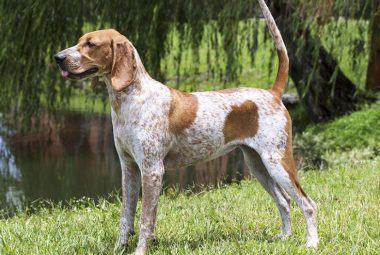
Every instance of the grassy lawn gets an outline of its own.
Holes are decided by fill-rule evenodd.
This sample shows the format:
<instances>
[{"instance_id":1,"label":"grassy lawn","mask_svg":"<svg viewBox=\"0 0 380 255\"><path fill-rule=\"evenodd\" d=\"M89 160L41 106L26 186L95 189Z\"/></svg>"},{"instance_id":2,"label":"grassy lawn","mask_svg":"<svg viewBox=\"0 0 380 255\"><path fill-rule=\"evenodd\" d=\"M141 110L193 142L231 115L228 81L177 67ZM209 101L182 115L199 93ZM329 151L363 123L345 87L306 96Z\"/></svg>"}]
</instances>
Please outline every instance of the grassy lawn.
<instances>
[{"instance_id":1,"label":"grassy lawn","mask_svg":"<svg viewBox=\"0 0 380 255\"><path fill-rule=\"evenodd\" d=\"M300 172L301 182L309 195L317 202L319 209L318 218L321 241L318 251L310 251L305 248L306 236L306 226L300 210L293 203L292 207L293 223L293 235L286 241L275 239L275 235L279 233L281 224L277 209L269 197L256 181L245 181L240 185L234 185L198 194L187 195L168 192L161 197L156 235L158 240L152 247L150 254L377 254L380 250L380 157L363 163L341 165L321 171ZM89 202L73 202L69 210L57 207L50 209L41 209L38 213L29 215L25 213L9 219L0 220L0 254L112 254L118 235L118 226L120 202L112 203L104 201L96 204ZM137 242L136 236L130 240L131 246L127 252L132 252Z\"/></svg>"},{"instance_id":2,"label":"grassy lawn","mask_svg":"<svg viewBox=\"0 0 380 255\"><path fill-rule=\"evenodd\" d=\"M380 122L380 101L371 105L364 105L361 110L342 117L332 122L311 126L301 133L296 134L294 141L294 147L296 152L301 154L306 160L306 164L314 163L314 165L318 165L318 162L325 162L331 164L339 164L349 161L353 162L365 160L370 160L376 157L380 156L380 130L378 126Z\"/></svg>"}]
</instances>

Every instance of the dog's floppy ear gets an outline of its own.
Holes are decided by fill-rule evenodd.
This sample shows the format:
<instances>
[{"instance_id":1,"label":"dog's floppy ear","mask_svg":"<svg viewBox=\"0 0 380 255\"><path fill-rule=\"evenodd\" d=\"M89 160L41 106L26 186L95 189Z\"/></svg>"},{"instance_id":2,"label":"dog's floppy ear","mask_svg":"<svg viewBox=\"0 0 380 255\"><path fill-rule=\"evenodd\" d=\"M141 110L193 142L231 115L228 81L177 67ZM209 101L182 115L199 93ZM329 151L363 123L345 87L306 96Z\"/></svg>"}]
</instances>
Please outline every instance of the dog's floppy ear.
<instances>
[{"instance_id":1,"label":"dog's floppy ear","mask_svg":"<svg viewBox=\"0 0 380 255\"><path fill-rule=\"evenodd\" d=\"M111 79L112 85L114 90L119 92L123 90L133 82L135 78L136 62L134 54L134 49L131 43L127 40L118 41L118 42L112 41L113 53L113 61L111 75Z\"/></svg>"}]
</instances>

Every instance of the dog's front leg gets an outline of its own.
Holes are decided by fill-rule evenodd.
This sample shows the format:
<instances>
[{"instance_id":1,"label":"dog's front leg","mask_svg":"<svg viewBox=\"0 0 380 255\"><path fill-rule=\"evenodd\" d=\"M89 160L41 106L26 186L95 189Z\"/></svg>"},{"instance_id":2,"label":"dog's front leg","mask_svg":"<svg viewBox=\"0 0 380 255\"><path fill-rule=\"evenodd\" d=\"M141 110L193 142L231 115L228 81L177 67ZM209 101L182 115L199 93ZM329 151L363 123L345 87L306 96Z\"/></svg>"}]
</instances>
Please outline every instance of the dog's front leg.
<instances>
[{"instance_id":1,"label":"dog's front leg","mask_svg":"<svg viewBox=\"0 0 380 255\"><path fill-rule=\"evenodd\" d=\"M154 237L154 231L156 220L157 204L158 206L159 197L162 185L162 180L164 172L164 168L162 162L154 167L150 167L142 169L142 212L141 216L140 229L139 240L137 248L135 254L144 254L148 247L149 243Z\"/></svg>"},{"instance_id":2,"label":"dog's front leg","mask_svg":"<svg viewBox=\"0 0 380 255\"><path fill-rule=\"evenodd\" d=\"M129 236L135 234L134 227L134 222L137 204L141 185L141 174L137 164L129 160L127 161L121 161L122 171L122 207L120 225L120 235L118 243L118 247L121 248L129 243L128 242Z\"/></svg>"}]
</instances>

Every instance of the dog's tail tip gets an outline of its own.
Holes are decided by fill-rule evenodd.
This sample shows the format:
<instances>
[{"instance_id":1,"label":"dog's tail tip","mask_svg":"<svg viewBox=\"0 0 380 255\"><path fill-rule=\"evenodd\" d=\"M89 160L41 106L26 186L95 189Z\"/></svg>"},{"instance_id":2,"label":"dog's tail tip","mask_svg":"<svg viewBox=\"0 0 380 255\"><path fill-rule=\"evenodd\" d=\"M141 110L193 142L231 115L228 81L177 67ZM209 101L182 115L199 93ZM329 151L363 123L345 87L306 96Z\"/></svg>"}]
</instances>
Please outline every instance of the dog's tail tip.
<instances>
[{"instance_id":1,"label":"dog's tail tip","mask_svg":"<svg viewBox=\"0 0 380 255\"><path fill-rule=\"evenodd\" d=\"M271 89L280 96L282 95L286 85L288 78L289 65L289 61L286 47L284 43L280 32L277 26L271 13L264 0L258 0L259 4L261 8L271 35L274 41L276 47L279 60L279 64L277 76L275 81Z\"/></svg>"}]
</instances>

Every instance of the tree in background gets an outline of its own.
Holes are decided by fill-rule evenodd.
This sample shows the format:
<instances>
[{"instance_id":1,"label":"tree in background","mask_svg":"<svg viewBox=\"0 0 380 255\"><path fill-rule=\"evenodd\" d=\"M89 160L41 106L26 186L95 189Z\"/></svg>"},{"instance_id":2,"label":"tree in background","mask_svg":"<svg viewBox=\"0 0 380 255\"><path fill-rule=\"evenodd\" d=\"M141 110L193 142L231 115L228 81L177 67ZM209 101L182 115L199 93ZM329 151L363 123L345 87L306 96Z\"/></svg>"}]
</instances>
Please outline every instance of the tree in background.
<instances>
[{"instance_id":1,"label":"tree in background","mask_svg":"<svg viewBox=\"0 0 380 255\"><path fill-rule=\"evenodd\" d=\"M181 74L179 67L183 58L180 51L188 47L193 51L192 60L198 67L201 41L207 41L207 64L209 72L214 77L219 77L221 82L237 80L242 69L240 61L242 44L247 44L253 62L258 44L260 14L256 0L207 0L203 1L187 0L174 0L138 1L134 0L90 1L36 0L31 2L27 0L11 1L0 0L0 73L0 109L7 112L12 111L24 115L37 113L42 106L52 109L57 105L67 101L71 96L75 82L69 82L59 79L59 74L51 56L60 49L70 46L85 31L113 27L129 37L138 49L143 61L152 76L162 81L166 78L161 62L177 44L180 52L176 58L177 76ZM364 59L363 54L367 36L366 31L372 0L332 0L305 1L297 0L288 1L270 1L272 11L279 25L287 45L291 62L290 74L302 101L313 121L325 121L356 109L357 105L367 99L358 89L358 85L349 80L338 66L338 61L331 50L342 45L336 45L326 48L319 37L322 32L329 33L337 40L341 35L333 33L338 26L350 26L354 22L360 25L358 35L352 35L346 45L352 55L350 62L354 71L356 61ZM174 42L173 37L174 31L180 42ZM196 67L193 76L198 74ZM373 24L371 30L376 28Z\"/></svg>"},{"instance_id":2,"label":"tree in background","mask_svg":"<svg viewBox=\"0 0 380 255\"><path fill-rule=\"evenodd\" d=\"M367 87L373 90L380 91L380 0L373 0L372 5L373 3L373 12L371 20L370 31L371 31L370 48L370 54L368 67L367 78Z\"/></svg>"},{"instance_id":3,"label":"tree in background","mask_svg":"<svg viewBox=\"0 0 380 255\"><path fill-rule=\"evenodd\" d=\"M273 14L278 17L278 25L283 34L284 39L287 46L290 60L290 75L296 87L299 94L303 96L303 102L309 114L313 121L317 122L329 120L355 110L359 103L367 101L369 98L358 91L357 87L341 70L336 59L328 51L323 45L319 36L320 30L329 23L334 22L339 22L339 20L333 20L332 16L335 12L338 18L344 16L350 16L351 13L341 13L347 9L338 3L334 6L331 0L309 1L305 1L299 6L295 7L294 2L284 0L282 1L273 1ZM351 11L358 11L353 5ZM293 26L288 24L299 24ZM314 24L308 26L304 24Z\"/></svg>"}]
</instances>

